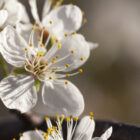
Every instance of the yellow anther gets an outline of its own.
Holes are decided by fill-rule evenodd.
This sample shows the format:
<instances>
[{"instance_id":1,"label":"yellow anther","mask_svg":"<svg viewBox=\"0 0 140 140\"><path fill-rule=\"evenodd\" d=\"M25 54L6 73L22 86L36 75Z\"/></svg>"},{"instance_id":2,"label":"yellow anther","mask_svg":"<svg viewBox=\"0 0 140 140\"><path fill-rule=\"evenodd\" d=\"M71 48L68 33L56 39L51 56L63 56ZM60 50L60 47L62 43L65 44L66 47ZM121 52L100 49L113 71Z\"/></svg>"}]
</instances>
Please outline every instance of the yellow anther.
<instances>
[{"instance_id":1,"label":"yellow anther","mask_svg":"<svg viewBox=\"0 0 140 140\"><path fill-rule=\"evenodd\" d=\"M82 61L84 61L84 58L82 57L79 59Z\"/></svg>"},{"instance_id":2,"label":"yellow anther","mask_svg":"<svg viewBox=\"0 0 140 140\"><path fill-rule=\"evenodd\" d=\"M52 24L52 21L49 21L50 24Z\"/></svg>"},{"instance_id":3,"label":"yellow anther","mask_svg":"<svg viewBox=\"0 0 140 140\"><path fill-rule=\"evenodd\" d=\"M71 118L70 120L70 117L66 117L66 121L69 122L70 122Z\"/></svg>"},{"instance_id":4,"label":"yellow anther","mask_svg":"<svg viewBox=\"0 0 140 140\"><path fill-rule=\"evenodd\" d=\"M24 47L24 51L27 51L29 49L25 48Z\"/></svg>"},{"instance_id":5,"label":"yellow anther","mask_svg":"<svg viewBox=\"0 0 140 140\"><path fill-rule=\"evenodd\" d=\"M16 140L16 138L11 139L14 140Z\"/></svg>"},{"instance_id":6,"label":"yellow anther","mask_svg":"<svg viewBox=\"0 0 140 140\"><path fill-rule=\"evenodd\" d=\"M69 64L65 64L66 69L67 68L71 66Z\"/></svg>"},{"instance_id":7,"label":"yellow anther","mask_svg":"<svg viewBox=\"0 0 140 140\"><path fill-rule=\"evenodd\" d=\"M52 80L52 77L49 77L50 80Z\"/></svg>"},{"instance_id":8,"label":"yellow anther","mask_svg":"<svg viewBox=\"0 0 140 140\"><path fill-rule=\"evenodd\" d=\"M40 45L40 47L45 48L45 46L42 42Z\"/></svg>"},{"instance_id":9,"label":"yellow anther","mask_svg":"<svg viewBox=\"0 0 140 140\"><path fill-rule=\"evenodd\" d=\"M62 44L60 43L58 43L58 49L61 49L62 48Z\"/></svg>"},{"instance_id":10,"label":"yellow anther","mask_svg":"<svg viewBox=\"0 0 140 140\"><path fill-rule=\"evenodd\" d=\"M78 69L79 73L83 73L83 69L79 69L79 71Z\"/></svg>"},{"instance_id":11,"label":"yellow anther","mask_svg":"<svg viewBox=\"0 0 140 140\"><path fill-rule=\"evenodd\" d=\"M94 113L93 112L89 112L91 113L89 114L91 119L95 118L94 117Z\"/></svg>"},{"instance_id":12,"label":"yellow anther","mask_svg":"<svg viewBox=\"0 0 140 140\"><path fill-rule=\"evenodd\" d=\"M33 47L33 44L31 43L30 42L29 47Z\"/></svg>"},{"instance_id":13,"label":"yellow anther","mask_svg":"<svg viewBox=\"0 0 140 140\"><path fill-rule=\"evenodd\" d=\"M73 119L74 121L78 121L79 118L78 117L74 117Z\"/></svg>"},{"instance_id":14,"label":"yellow anther","mask_svg":"<svg viewBox=\"0 0 140 140\"><path fill-rule=\"evenodd\" d=\"M44 56L45 52L41 51L39 51L38 53L37 51L37 56L40 56L38 57Z\"/></svg>"},{"instance_id":15,"label":"yellow anther","mask_svg":"<svg viewBox=\"0 0 140 140\"><path fill-rule=\"evenodd\" d=\"M51 62L54 63L56 62L56 58L52 58Z\"/></svg>"},{"instance_id":16,"label":"yellow anther","mask_svg":"<svg viewBox=\"0 0 140 140\"><path fill-rule=\"evenodd\" d=\"M72 35L76 35L76 32L73 32Z\"/></svg>"},{"instance_id":17,"label":"yellow anther","mask_svg":"<svg viewBox=\"0 0 140 140\"><path fill-rule=\"evenodd\" d=\"M67 78L70 77L70 74L67 73L66 76Z\"/></svg>"},{"instance_id":18,"label":"yellow anther","mask_svg":"<svg viewBox=\"0 0 140 140\"><path fill-rule=\"evenodd\" d=\"M70 54L74 54L74 50L69 51L72 53Z\"/></svg>"},{"instance_id":19,"label":"yellow anther","mask_svg":"<svg viewBox=\"0 0 140 140\"><path fill-rule=\"evenodd\" d=\"M54 57L57 59L60 57L58 56Z\"/></svg>"},{"instance_id":20,"label":"yellow anther","mask_svg":"<svg viewBox=\"0 0 140 140\"><path fill-rule=\"evenodd\" d=\"M63 35L66 37L69 35L66 33Z\"/></svg>"},{"instance_id":21,"label":"yellow anther","mask_svg":"<svg viewBox=\"0 0 140 140\"><path fill-rule=\"evenodd\" d=\"M69 84L68 83L68 81L65 81L65 85Z\"/></svg>"}]
</instances>

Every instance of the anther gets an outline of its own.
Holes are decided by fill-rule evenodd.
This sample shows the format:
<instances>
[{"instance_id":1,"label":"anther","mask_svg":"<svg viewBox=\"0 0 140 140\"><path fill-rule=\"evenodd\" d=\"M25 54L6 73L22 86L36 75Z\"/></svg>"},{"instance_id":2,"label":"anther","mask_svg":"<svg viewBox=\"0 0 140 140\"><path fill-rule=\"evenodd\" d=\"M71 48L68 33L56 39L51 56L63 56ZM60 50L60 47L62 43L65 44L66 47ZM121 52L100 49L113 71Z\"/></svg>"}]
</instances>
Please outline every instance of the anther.
<instances>
[{"instance_id":1,"label":"anther","mask_svg":"<svg viewBox=\"0 0 140 140\"><path fill-rule=\"evenodd\" d=\"M73 119L74 121L78 121L79 118L78 117L74 117Z\"/></svg>"},{"instance_id":2,"label":"anther","mask_svg":"<svg viewBox=\"0 0 140 140\"><path fill-rule=\"evenodd\" d=\"M69 84L68 83L68 81L65 81L65 85Z\"/></svg>"},{"instance_id":3,"label":"anther","mask_svg":"<svg viewBox=\"0 0 140 140\"><path fill-rule=\"evenodd\" d=\"M56 56L56 59L60 58L58 57L60 56Z\"/></svg>"},{"instance_id":4,"label":"anther","mask_svg":"<svg viewBox=\"0 0 140 140\"><path fill-rule=\"evenodd\" d=\"M94 113L92 112L90 112L90 118L93 119L94 117Z\"/></svg>"},{"instance_id":5,"label":"anther","mask_svg":"<svg viewBox=\"0 0 140 140\"><path fill-rule=\"evenodd\" d=\"M52 21L49 21L50 24L52 24Z\"/></svg>"},{"instance_id":6,"label":"anther","mask_svg":"<svg viewBox=\"0 0 140 140\"><path fill-rule=\"evenodd\" d=\"M82 61L84 61L84 58L82 57L79 59Z\"/></svg>"},{"instance_id":7,"label":"anther","mask_svg":"<svg viewBox=\"0 0 140 140\"><path fill-rule=\"evenodd\" d=\"M58 47L57 45L58 49L60 49L62 48L62 44L60 43L58 43Z\"/></svg>"},{"instance_id":8,"label":"anther","mask_svg":"<svg viewBox=\"0 0 140 140\"><path fill-rule=\"evenodd\" d=\"M74 50L69 51L72 53L70 54L74 54Z\"/></svg>"},{"instance_id":9,"label":"anther","mask_svg":"<svg viewBox=\"0 0 140 140\"><path fill-rule=\"evenodd\" d=\"M49 77L50 80L52 80L52 77Z\"/></svg>"},{"instance_id":10,"label":"anther","mask_svg":"<svg viewBox=\"0 0 140 140\"><path fill-rule=\"evenodd\" d=\"M79 71L78 69L79 73L83 73L83 69L79 69Z\"/></svg>"},{"instance_id":11,"label":"anther","mask_svg":"<svg viewBox=\"0 0 140 140\"><path fill-rule=\"evenodd\" d=\"M66 37L69 35L66 33L63 35Z\"/></svg>"},{"instance_id":12,"label":"anther","mask_svg":"<svg viewBox=\"0 0 140 140\"><path fill-rule=\"evenodd\" d=\"M76 32L74 32L70 35L76 35Z\"/></svg>"},{"instance_id":13,"label":"anther","mask_svg":"<svg viewBox=\"0 0 140 140\"><path fill-rule=\"evenodd\" d=\"M70 74L66 74L67 79L69 76L70 78Z\"/></svg>"},{"instance_id":14,"label":"anther","mask_svg":"<svg viewBox=\"0 0 140 140\"><path fill-rule=\"evenodd\" d=\"M52 58L51 62L54 63L56 62L56 58Z\"/></svg>"},{"instance_id":15,"label":"anther","mask_svg":"<svg viewBox=\"0 0 140 140\"><path fill-rule=\"evenodd\" d=\"M70 117L66 117L66 121L69 122L70 122Z\"/></svg>"},{"instance_id":16,"label":"anther","mask_svg":"<svg viewBox=\"0 0 140 140\"><path fill-rule=\"evenodd\" d=\"M24 47L24 51L27 51L29 49L25 48Z\"/></svg>"},{"instance_id":17,"label":"anther","mask_svg":"<svg viewBox=\"0 0 140 140\"><path fill-rule=\"evenodd\" d=\"M68 68L71 66L69 64L65 64L65 67Z\"/></svg>"}]
</instances>

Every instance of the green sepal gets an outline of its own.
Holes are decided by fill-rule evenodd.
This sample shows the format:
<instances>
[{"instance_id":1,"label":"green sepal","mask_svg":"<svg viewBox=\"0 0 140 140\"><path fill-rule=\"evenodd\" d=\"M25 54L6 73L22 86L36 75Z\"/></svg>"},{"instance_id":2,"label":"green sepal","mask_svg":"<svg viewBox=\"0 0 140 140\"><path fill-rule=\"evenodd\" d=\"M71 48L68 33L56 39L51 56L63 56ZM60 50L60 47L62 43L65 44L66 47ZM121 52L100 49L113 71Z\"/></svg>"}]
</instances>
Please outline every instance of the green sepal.
<instances>
[{"instance_id":1,"label":"green sepal","mask_svg":"<svg viewBox=\"0 0 140 140\"><path fill-rule=\"evenodd\" d=\"M6 62L2 56L1 54L0 57L0 68L2 71L2 73L1 77L3 78L7 76L8 76L9 72L8 66Z\"/></svg>"},{"instance_id":2,"label":"green sepal","mask_svg":"<svg viewBox=\"0 0 140 140\"><path fill-rule=\"evenodd\" d=\"M36 79L34 83L34 85L36 88L37 92L39 92L41 85L41 81L37 79Z\"/></svg>"},{"instance_id":3,"label":"green sepal","mask_svg":"<svg viewBox=\"0 0 140 140\"><path fill-rule=\"evenodd\" d=\"M27 74L27 70L26 72L25 68L21 67L23 68L15 68L12 70L12 74L16 75L21 74Z\"/></svg>"}]
</instances>

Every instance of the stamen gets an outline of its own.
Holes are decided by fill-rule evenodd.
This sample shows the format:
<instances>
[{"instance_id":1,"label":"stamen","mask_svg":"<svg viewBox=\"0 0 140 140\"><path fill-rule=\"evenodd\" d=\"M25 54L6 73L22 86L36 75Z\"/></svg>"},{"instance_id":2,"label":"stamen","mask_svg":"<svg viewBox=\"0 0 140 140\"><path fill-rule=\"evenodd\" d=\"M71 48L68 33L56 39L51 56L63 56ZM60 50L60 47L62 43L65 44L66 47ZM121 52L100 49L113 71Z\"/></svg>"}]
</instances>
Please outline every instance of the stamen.
<instances>
[{"instance_id":1,"label":"stamen","mask_svg":"<svg viewBox=\"0 0 140 140\"><path fill-rule=\"evenodd\" d=\"M65 67L68 68L71 66L69 64L65 64Z\"/></svg>"},{"instance_id":2,"label":"stamen","mask_svg":"<svg viewBox=\"0 0 140 140\"><path fill-rule=\"evenodd\" d=\"M74 54L74 50L69 51L72 53L70 54Z\"/></svg>"},{"instance_id":3,"label":"stamen","mask_svg":"<svg viewBox=\"0 0 140 140\"><path fill-rule=\"evenodd\" d=\"M36 25L33 25L32 30L30 34L29 41L29 47L33 47L34 45L34 39L33 39L35 31Z\"/></svg>"},{"instance_id":4,"label":"stamen","mask_svg":"<svg viewBox=\"0 0 140 140\"><path fill-rule=\"evenodd\" d=\"M78 69L79 73L83 73L83 69L79 69L79 71Z\"/></svg>"},{"instance_id":5,"label":"stamen","mask_svg":"<svg viewBox=\"0 0 140 140\"><path fill-rule=\"evenodd\" d=\"M59 41L58 45L58 49L61 49L62 47L62 45Z\"/></svg>"},{"instance_id":6,"label":"stamen","mask_svg":"<svg viewBox=\"0 0 140 140\"><path fill-rule=\"evenodd\" d=\"M63 35L66 37L69 35L66 33Z\"/></svg>"},{"instance_id":7,"label":"stamen","mask_svg":"<svg viewBox=\"0 0 140 140\"><path fill-rule=\"evenodd\" d=\"M52 24L52 21L49 21L50 24Z\"/></svg>"},{"instance_id":8,"label":"stamen","mask_svg":"<svg viewBox=\"0 0 140 140\"><path fill-rule=\"evenodd\" d=\"M65 81L65 85L69 84L68 83L68 81Z\"/></svg>"},{"instance_id":9,"label":"stamen","mask_svg":"<svg viewBox=\"0 0 140 140\"><path fill-rule=\"evenodd\" d=\"M81 57L80 60L83 61L84 61L84 57Z\"/></svg>"},{"instance_id":10,"label":"stamen","mask_svg":"<svg viewBox=\"0 0 140 140\"><path fill-rule=\"evenodd\" d=\"M90 112L90 118L93 119L94 117L94 113L92 112Z\"/></svg>"},{"instance_id":11,"label":"stamen","mask_svg":"<svg viewBox=\"0 0 140 140\"><path fill-rule=\"evenodd\" d=\"M45 47L43 44L43 38L45 30L45 27L43 27L42 30L39 42L39 46L41 47Z\"/></svg>"}]
</instances>

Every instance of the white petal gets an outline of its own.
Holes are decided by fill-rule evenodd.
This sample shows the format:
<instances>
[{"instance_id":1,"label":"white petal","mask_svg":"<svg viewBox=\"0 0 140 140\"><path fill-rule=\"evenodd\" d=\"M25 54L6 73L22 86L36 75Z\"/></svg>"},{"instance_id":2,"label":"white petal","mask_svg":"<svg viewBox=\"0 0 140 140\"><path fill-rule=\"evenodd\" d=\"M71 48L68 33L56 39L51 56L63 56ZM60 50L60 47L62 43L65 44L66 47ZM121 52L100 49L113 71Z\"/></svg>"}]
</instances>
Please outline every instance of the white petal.
<instances>
[{"instance_id":1,"label":"white petal","mask_svg":"<svg viewBox=\"0 0 140 140\"><path fill-rule=\"evenodd\" d=\"M96 49L99 45L100 44L96 43L88 42L90 49L91 50Z\"/></svg>"},{"instance_id":2,"label":"white petal","mask_svg":"<svg viewBox=\"0 0 140 140\"><path fill-rule=\"evenodd\" d=\"M5 10L0 10L0 26L1 28L6 21L8 17L8 12Z\"/></svg>"},{"instance_id":3,"label":"white petal","mask_svg":"<svg viewBox=\"0 0 140 140\"><path fill-rule=\"evenodd\" d=\"M14 28L10 27L12 26L7 26L0 34L0 51L2 55L8 63L16 67L22 67L24 65L25 57L24 50L27 46L27 45L24 39L18 34L17 33Z\"/></svg>"},{"instance_id":4,"label":"white petal","mask_svg":"<svg viewBox=\"0 0 140 140\"><path fill-rule=\"evenodd\" d=\"M20 140L44 140L43 136L43 132L39 130L35 131L32 131L24 132L20 138Z\"/></svg>"},{"instance_id":5,"label":"white petal","mask_svg":"<svg viewBox=\"0 0 140 140\"><path fill-rule=\"evenodd\" d=\"M42 13L42 18L43 18L47 15L50 10L52 2L52 0L45 0L45 1Z\"/></svg>"},{"instance_id":6,"label":"white petal","mask_svg":"<svg viewBox=\"0 0 140 140\"><path fill-rule=\"evenodd\" d=\"M78 116L83 112L84 108L84 100L82 95L78 88L70 82L66 85L64 80L62 80L57 83L53 83L53 85L51 85L48 83L47 83L43 85L43 89L42 93L44 105L40 102L37 103L39 103L37 107L35 109L36 112L42 114L47 114L53 116L57 114L61 115L62 114L67 115L65 116L70 116L70 115L74 116Z\"/></svg>"},{"instance_id":7,"label":"white petal","mask_svg":"<svg viewBox=\"0 0 140 140\"><path fill-rule=\"evenodd\" d=\"M62 48L59 50L58 51L55 55L59 57L60 58L58 59L59 62L55 64L57 66L65 66L65 64L69 64L71 66L68 68L64 70L66 71L70 71L75 69L79 67L85 63L89 57L90 53L90 48L88 43L83 36L79 34L74 34L76 35L72 35L65 38L62 42ZM59 60L60 59L61 59L64 58L62 61L59 61ZM75 52L72 55L71 51ZM70 56L68 57L67 57L65 58L66 57L64 56Z\"/></svg>"},{"instance_id":8,"label":"white petal","mask_svg":"<svg viewBox=\"0 0 140 140\"><path fill-rule=\"evenodd\" d=\"M111 126L110 128L106 130L104 134L103 133L101 137L102 139L103 140L108 140L110 138L113 131L113 128Z\"/></svg>"},{"instance_id":9,"label":"white petal","mask_svg":"<svg viewBox=\"0 0 140 140\"><path fill-rule=\"evenodd\" d=\"M35 106L35 105L37 101L37 95L36 90L34 86L34 80L31 76L21 75L16 76L12 75L11 75L1 81L0 86L0 97L3 102L7 108L12 109L16 109L22 112L23 113L28 111Z\"/></svg>"},{"instance_id":10,"label":"white petal","mask_svg":"<svg viewBox=\"0 0 140 140\"><path fill-rule=\"evenodd\" d=\"M29 42L29 38L31 33L32 27L33 25L30 23L25 23L17 22L16 25L16 31L27 41L25 42Z\"/></svg>"},{"instance_id":11,"label":"white petal","mask_svg":"<svg viewBox=\"0 0 140 140\"><path fill-rule=\"evenodd\" d=\"M7 22L6 22L8 26L9 24L15 26L16 24L16 22L20 21L25 22L29 22L29 19L26 11L24 6L19 2L16 0L9 0L5 2L4 9L5 9L7 10L9 15L8 18Z\"/></svg>"},{"instance_id":12,"label":"white petal","mask_svg":"<svg viewBox=\"0 0 140 140\"><path fill-rule=\"evenodd\" d=\"M34 18L37 23L40 23L39 15L38 15L37 2L36 0L29 0L29 2L31 9L32 14Z\"/></svg>"},{"instance_id":13,"label":"white petal","mask_svg":"<svg viewBox=\"0 0 140 140\"><path fill-rule=\"evenodd\" d=\"M44 18L42 22L43 25L55 36L56 36L57 39L61 39L63 38L65 33L69 33L68 34L76 31L81 27L82 21L82 12L79 7L72 5L66 5L58 7L53 10L45 17ZM52 22L50 25L50 21Z\"/></svg>"},{"instance_id":14,"label":"white petal","mask_svg":"<svg viewBox=\"0 0 140 140\"><path fill-rule=\"evenodd\" d=\"M82 140L91 140L93 133L95 129L95 124L94 120L89 117L91 116L86 116L83 118L82 119L78 125L75 131L74 139L72 140L79 140L77 139Z\"/></svg>"}]
</instances>

